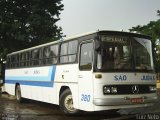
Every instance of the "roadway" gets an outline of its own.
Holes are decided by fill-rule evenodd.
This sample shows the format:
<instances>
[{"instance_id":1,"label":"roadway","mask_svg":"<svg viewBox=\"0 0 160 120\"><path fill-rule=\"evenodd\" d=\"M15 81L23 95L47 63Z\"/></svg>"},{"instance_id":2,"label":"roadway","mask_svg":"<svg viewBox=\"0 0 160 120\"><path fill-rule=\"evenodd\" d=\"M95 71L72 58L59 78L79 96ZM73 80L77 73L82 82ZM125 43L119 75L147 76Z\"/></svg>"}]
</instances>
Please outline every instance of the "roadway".
<instances>
[{"instance_id":1,"label":"roadway","mask_svg":"<svg viewBox=\"0 0 160 120\"><path fill-rule=\"evenodd\" d=\"M158 93L159 99L157 103L156 102L154 106L148 108L134 109L127 109L121 110L117 113L106 112L98 112L82 113L81 115L73 116L67 116L65 115L60 111L58 106L35 101L31 101L24 103L21 104L17 103L17 102L14 96L11 96L7 94L0 94L0 119L3 120L47 120L136 120L134 119L140 120L144 119L145 120L153 120L151 119L159 120L160 118L160 90L159 88Z\"/></svg>"}]
</instances>

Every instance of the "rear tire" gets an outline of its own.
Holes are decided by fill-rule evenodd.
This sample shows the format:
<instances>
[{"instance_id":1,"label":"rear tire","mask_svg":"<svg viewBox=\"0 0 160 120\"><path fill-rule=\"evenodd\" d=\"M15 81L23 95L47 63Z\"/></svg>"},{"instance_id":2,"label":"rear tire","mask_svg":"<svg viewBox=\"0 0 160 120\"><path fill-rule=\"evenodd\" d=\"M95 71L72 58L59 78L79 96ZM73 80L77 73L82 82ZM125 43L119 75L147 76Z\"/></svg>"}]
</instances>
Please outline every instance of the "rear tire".
<instances>
[{"instance_id":1,"label":"rear tire","mask_svg":"<svg viewBox=\"0 0 160 120\"><path fill-rule=\"evenodd\" d=\"M79 113L79 110L74 108L73 105L73 100L72 95L70 89L66 89L60 96L60 100L59 101L61 112L62 110L65 114L70 115L74 115Z\"/></svg>"},{"instance_id":2,"label":"rear tire","mask_svg":"<svg viewBox=\"0 0 160 120\"><path fill-rule=\"evenodd\" d=\"M21 90L20 85L17 85L16 88L15 92L16 98L16 100L20 103L24 102L23 101L23 98L21 96Z\"/></svg>"}]
</instances>

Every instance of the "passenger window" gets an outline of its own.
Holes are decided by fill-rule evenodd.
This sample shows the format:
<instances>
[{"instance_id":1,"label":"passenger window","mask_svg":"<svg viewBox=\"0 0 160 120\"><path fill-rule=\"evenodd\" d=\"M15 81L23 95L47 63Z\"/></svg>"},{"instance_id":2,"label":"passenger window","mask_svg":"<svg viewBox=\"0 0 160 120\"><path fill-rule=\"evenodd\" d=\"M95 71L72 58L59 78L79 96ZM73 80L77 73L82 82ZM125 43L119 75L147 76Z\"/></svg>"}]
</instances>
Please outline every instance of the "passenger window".
<instances>
[{"instance_id":1,"label":"passenger window","mask_svg":"<svg viewBox=\"0 0 160 120\"><path fill-rule=\"evenodd\" d=\"M25 53L21 53L20 62L20 66L23 67L25 66Z\"/></svg>"},{"instance_id":2,"label":"passenger window","mask_svg":"<svg viewBox=\"0 0 160 120\"><path fill-rule=\"evenodd\" d=\"M11 67L14 68L19 66L19 55L18 54L16 55L11 56L11 62L12 60L11 64Z\"/></svg>"},{"instance_id":3,"label":"passenger window","mask_svg":"<svg viewBox=\"0 0 160 120\"><path fill-rule=\"evenodd\" d=\"M56 64L58 59L57 57L58 55L58 45L53 45L51 46L47 46L47 47L43 49L43 64Z\"/></svg>"},{"instance_id":4,"label":"passenger window","mask_svg":"<svg viewBox=\"0 0 160 120\"><path fill-rule=\"evenodd\" d=\"M78 41L76 40L72 41L70 41L66 43L62 43L61 47L60 58L60 63L66 63L69 62L67 63L75 62L76 58L77 52Z\"/></svg>"},{"instance_id":5,"label":"passenger window","mask_svg":"<svg viewBox=\"0 0 160 120\"><path fill-rule=\"evenodd\" d=\"M61 46L60 59L60 63L67 63L68 62L68 58L67 54L68 50L68 43L63 43Z\"/></svg>"},{"instance_id":6,"label":"passenger window","mask_svg":"<svg viewBox=\"0 0 160 120\"><path fill-rule=\"evenodd\" d=\"M93 54L93 43L85 43L81 45L80 61L80 66L79 64L80 70L91 70L92 68Z\"/></svg>"},{"instance_id":7,"label":"passenger window","mask_svg":"<svg viewBox=\"0 0 160 120\"><path fill-rule=\"evenodd\" d=\"M68 52L69 56L69 62L74 62L76 59L77 48L78 46L78 41L77 40L69 42Z\"/></svg>"},{"instance_id":8,"label":"passenger window","mask_svg":"<svg viewBox=\"0 0 160 120\"><path fill-rule=\"evenodd\" d=\"M68 49L68 43L63 43L61 46L61 51L60 55L67 55Z\"/></svg>"},{"instance_id":9,"label":"passenger window","mask_svg":"<svg viewBox=\"0 0 160 120\"><path fill-rule=\"evenodd\" d=\"M55 57L58 56L58 45L52 45L54 46L50 46L51 54L51 56Z\"/></svg>"},{"instance_id":10,"label":"passenger window","mask_svg":"<svg viewBox=\"0 0 160 120\"><path fill-rule=\"evenodd\" d=\"M19 54L18 54L16 55L15 56L15 67L19 67Z\"/></svg>"},{"instance_id":11,"label":"passenger window","mask_svg":"<svg viewBox=\"0 0 160 120\"><path fill-rule=\"evenodd\" d=\"M6 61L7 65L7 68L11 68L10 63L11 65L10 60L10 56L7 57L7 63Z\"/></svg>"},{"instance_id":12,"label":"passenger window","mask_svg":"<svg viewBox=\"0 0 160 120\"><path fill-rule=\"evenodd\" d=\"M30 55L28 51L27 53L25 53L26 62L26 66L29 66L29 61Z\"/></svg>"},{"instance_id":13,"label":"passenger window","mask_svg":"<svg viewBox=\"0 0 160 120\"><path fill-rule=\"evenodd\" d=\"M31 54L32 54L32 57L31 55L32 59L31 63L32 61L31 65L39 65L40 51L38 49L34 49L36 50L33 50Z\"/></svg>"},{"instance_id":14,"label":"passenger window","mask_svg":"<svg viewBox=\"0 0 160 120\"><path fill-rule=\"evenodd\" d=\"M74 41L70 41L69 44L68 50L68 54L73 54L77 53L77 51L78 41L76 40Z\"/></svg>"},{"instance_id":15,"label":"passenger window","mask_svg":"<svg viewBox=\"0 0 160 120\"><path fill-rule=\"evenodd\" d=\"M15 66L15 56L13 56L15 55L11 56L11 68L14 68Z\"/></svg>"}]
</instances>

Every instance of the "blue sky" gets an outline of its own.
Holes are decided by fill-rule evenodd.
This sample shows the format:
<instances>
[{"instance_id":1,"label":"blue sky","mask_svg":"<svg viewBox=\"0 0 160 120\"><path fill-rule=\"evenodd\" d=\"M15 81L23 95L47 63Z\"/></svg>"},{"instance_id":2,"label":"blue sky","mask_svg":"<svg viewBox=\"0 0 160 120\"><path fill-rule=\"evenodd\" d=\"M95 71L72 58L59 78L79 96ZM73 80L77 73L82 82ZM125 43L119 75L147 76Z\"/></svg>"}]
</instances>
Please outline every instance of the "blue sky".
<instances>
[{"instance_id":1,"label":"blue sky","mask_svg":"<svg viewBox=\"0 0 160 120\"><path fill-rule=\"evenodd\" d=\"M64 5L64 9L61 13L60 17L61 19L58 23L57 25L62 27L64 35L67 35L67 37L91 31L99 30L103 29L104 30L125 30L125 31L135 26L140 25L144 25L159 18L156 12L159 8L160 11L160 0L63 0L62 2Z\"/></svg>"}]
</instances>

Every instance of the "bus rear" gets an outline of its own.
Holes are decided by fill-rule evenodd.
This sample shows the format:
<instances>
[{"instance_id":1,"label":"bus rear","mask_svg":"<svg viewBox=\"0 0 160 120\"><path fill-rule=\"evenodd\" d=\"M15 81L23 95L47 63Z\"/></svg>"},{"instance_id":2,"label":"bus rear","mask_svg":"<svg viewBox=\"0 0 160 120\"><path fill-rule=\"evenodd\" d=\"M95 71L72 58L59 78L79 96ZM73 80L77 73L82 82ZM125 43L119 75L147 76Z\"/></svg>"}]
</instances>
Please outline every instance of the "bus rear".
<instances>
[{"instance_id":1,"label":"bus rear","mask_svg":"<svg viewBox=\"0 0 160 120\"><path fill-rule=\"evenodd\" d=\"M156 88L156 75L154 69L153 59L152 52L152 45L149 37L140 35L138 34L114 32L115 33L100 32L99 39L95 45L95 62L93 75L94 83L94 96L93 100L94 108L97 112L97 110L118 109L123 108L140 107L144 107L148 106L153 105L157 99Z\"/></svg>"}]
</instances>

